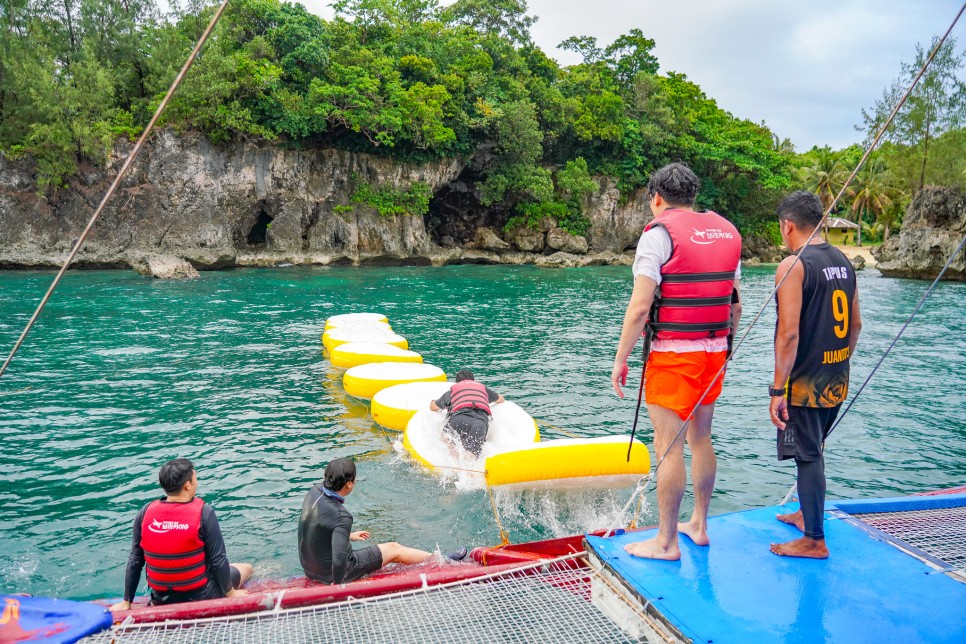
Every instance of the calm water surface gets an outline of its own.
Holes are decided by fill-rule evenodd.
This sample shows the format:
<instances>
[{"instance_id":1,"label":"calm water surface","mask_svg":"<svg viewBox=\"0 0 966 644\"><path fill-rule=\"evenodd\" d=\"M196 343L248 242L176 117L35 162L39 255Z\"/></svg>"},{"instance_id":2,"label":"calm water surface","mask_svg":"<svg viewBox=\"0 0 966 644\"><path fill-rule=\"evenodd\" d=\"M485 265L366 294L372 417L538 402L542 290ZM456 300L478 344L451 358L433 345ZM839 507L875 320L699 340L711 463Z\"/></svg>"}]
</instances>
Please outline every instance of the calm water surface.
<instances>
[{"instance_id":1,"label":"calm water surface","mask_svg":"<svg viewBox=\"0 0 966 644\"><path fill-rule=\"evenodd\" d=\"M499 543L498 533L485 491L460 492L405 460L394 445L398 437L373 425L365 407L350 402L321 354L319 338L328 315L359 311L382 311L425 359L451 373L464 366L541 420L585 437L629 432L634 409L633 395L621 402L609 391L608 378L631 281L628 267L546 270L529 267L466 266L439 268L292 268L203 273L201 279L185 282L151 281L127 272L70 272L0 384L0 590L82 599L120 595L133 517L142 504L160 494L155 475L162 462L182 455L197 463L203 496L218 510L231 560L255 562L257 576L281 577L299 574L295 532L302 496L332 457L353 456L359 464L360 482L349 502L358 524L379 541L398 540L426 548ZM829 443L827 462L830 497L889 496L966 483L966 284L942 284ZM779 502L792 482L794 465L776 462L765 389L771 379L774 309L770 305L730 369L714 426L720 473L711 511L719 513ZM630 492L502 494L497 501L514 542L606 526ZM865 327L853 368L853 393L929 284L884 278L868 270L859 276ZM0 272L0 354L6 355L54 274L45 272ZM773 268L745 270L746 325L771 289Z\"/></svg>"}]
</instances>

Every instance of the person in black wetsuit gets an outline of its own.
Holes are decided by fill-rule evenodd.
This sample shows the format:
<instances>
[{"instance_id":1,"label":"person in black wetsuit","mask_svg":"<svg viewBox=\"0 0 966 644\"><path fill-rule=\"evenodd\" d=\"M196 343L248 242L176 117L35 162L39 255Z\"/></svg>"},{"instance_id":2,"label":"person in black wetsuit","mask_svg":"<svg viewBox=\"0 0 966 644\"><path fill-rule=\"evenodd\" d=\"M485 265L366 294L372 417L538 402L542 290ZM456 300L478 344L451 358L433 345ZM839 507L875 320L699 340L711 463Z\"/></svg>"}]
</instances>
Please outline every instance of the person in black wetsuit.
<instances>
[{"instance_id":1,"label":"person in black wetsuit","mask_svg":"<svg viewBox=\"0 0 966 644\"><path fill-rule=\"evenodd\" d=\"M356 465L350 458L336 458L325 467L323 485L313 486L305 496L297 533L300 562L307 577L312 580L330 584L342 584L357 580L378 570L383 566L392 563L411 564L423 562L430 557L430 553L393 542L377 544L354 551L350 542L367 540L371 534L367 531L352 531L353 516L344 506L345 498L355 487ZM465 547L447 557L460 560L468 554Z\"/></svg>"},{"instance_id":2,"label":"person in black wetsuit","mask_svg":"<svg viewBox=\"0 0 966 644\"><path fill-rule=\"evenodd\" d=\"M163 466L159 473L159 482L167 495L146 504L140 511L133 524L133 538L127 566L123 600L110 607L112 611L130 609L139 584L142 570L147 563L147 579L153 605L221 598L245 593L238 588L252 575L253 567L246 563L229 564L218 520L213 509L197 496L198 478L192 463L186 459L174 459Z\"/></svg>"},{"instance_id":3,"label":"person in black wetsuit","mask_svg":"<svg viewBox=\"0 0 966 644\"><path fill-rule=\"evenodd\" d=\"M771 545L771 551L781 556L827 558L829 554L824 535L824 508L826 485L823 449L848 390L849 362L855 350L861 328L857 283L852 265L842 252L815 236L806 246L809 237L822 220L823 209L818 196L800 190L785 198L777 208L783 242L799 256L788 257L780 264L776 273L778 315L775 337L775 367L773 383L769 388L771 420L777 428L778 460L795 458L800 511L777 516L780 521L796 526L805 536L785 543Z\"/></svg>"},{"instance_id":4,"label":"person in black wetsuit","mask_svg":"<svg viewBox=\"0 0 966 644\"><path fill-rule=\"evenodd\" d=\"M455 376L455 384L438 399L430 402L430 408L434 411L447 410L447 427L455 433L463 447L475 456L479 456L487 436L491 414L490 404L498 404L504 402L504 397L488 387L476 382L473 373L467 369L460 369Z\"/></svg>"}]
</instances>

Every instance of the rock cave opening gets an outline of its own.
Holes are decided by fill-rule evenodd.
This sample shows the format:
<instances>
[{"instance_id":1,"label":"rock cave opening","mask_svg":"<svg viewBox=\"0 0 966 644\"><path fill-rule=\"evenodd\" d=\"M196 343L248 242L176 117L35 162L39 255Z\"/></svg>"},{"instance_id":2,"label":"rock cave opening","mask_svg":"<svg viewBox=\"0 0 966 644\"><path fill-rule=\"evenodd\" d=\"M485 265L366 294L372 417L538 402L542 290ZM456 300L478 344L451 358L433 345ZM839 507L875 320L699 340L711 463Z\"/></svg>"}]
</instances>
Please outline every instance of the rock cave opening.
<instances>
[{"instance_id":1,"label":"rock cave opening","mask_svg":"<svg viewBox=\"0 0 966 644\"><path fill-rule=\"evenodd\" d=\"M264 209L261 209L254 224L251 228L247 236L246 241L249 246L264 246L267 241L267 235L268 227L275 218L267 214Z\"/></svg>"},{"instance_id":2,"label":"rock cave opening","mask_svg":"<svg viewBox=\"0 0 966 644\"><path fill-rule=\"evenodd\" d=\"M508 217L507 213L497 207L486 207L481 204L476 195L474 184L479 179L469 167L461 173L456 179L440 188L431 198L425 220L426 228L433 242L445 248L452 248L464 245L474 239L478 228L491 227L502 228Z\"/></svg>"}]
</instances>

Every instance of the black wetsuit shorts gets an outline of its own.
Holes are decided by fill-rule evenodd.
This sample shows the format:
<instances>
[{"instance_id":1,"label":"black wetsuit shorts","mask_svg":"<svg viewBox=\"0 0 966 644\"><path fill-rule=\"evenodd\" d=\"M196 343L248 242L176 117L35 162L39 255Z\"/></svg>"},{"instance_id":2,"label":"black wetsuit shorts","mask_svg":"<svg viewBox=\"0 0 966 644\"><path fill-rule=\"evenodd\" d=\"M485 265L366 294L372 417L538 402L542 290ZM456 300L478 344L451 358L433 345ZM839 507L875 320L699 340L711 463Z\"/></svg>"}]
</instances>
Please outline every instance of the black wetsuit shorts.
<instances>
[{"instance_id":1,"label":"black wetsuit shorts","mask_svg":"<svg viewBox=\"0 0 966 644\"><path fill-rule=\"evenodd\" d=\"M371 545L354 551L350 557L345 576L344 583L351 582L362 578L380 569L383 564L382 553L377 545Z\"/></svg>"},{"instance_id":2,"label":"black wetsuit shorts","mask_svg":"<svg viewBox=\"0 0 966 644\"><path fill-rule=\"evenodd\" d=\"M836 419L841 405L829 408L788 406L788 419L785 430L777 430L777 441L778 459L783 460L791 458L807 462L820 460L822 456L822 447Z\"/></svg>"}]
</instances>

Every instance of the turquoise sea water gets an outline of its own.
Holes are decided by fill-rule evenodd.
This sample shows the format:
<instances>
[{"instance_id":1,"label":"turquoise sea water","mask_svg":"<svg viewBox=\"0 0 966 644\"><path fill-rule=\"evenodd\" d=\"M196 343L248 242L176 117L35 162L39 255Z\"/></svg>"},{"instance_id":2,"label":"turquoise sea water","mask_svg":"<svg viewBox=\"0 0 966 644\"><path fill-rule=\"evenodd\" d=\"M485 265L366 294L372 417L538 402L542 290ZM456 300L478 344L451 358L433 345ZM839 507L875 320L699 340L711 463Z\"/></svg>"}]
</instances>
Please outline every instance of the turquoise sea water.
<instances>
[{"instance_id":1,"label":"turquoise sea water","mask_svg":"<svg viewBox=\"0 0 966 644\"><path fill-rule=\"evenodd\" d=\"M359 464L360 481L348 503L359 529L369 529L376 541L398 540L426 548L495 544L500 540L485 491L459 492L398 454L395 434L375 427L364 408L346 399L336 373L321 356L319 338L328 315L359 311L382 311L416 351L451 374L463 365L539 419L585 437L629 432L639 375L632 377L633 394L621 402L610 392L608 378L631 281L628 267L546 270L529 267L462 266L439 268L287 268L206 273L190 282L155 282L128 272L70 272L0 384L0 590L82 599L120 595L133 517L142 504L159 495L156 471L169 457L191 457L199 471L201 495L217 509L231 560L255 562L257 576L282 577L299 574L295 532L302 496L331 458L352 455ZM942 284L830 441L826 462L832 498L900 495L966 483L966 284ZM730 369L714 425L719 467L713 514L779 502L793 481L793 464L777 463L765 389L771 379L773 307L769 306ZM500 513L514 542L607 526L630 492L607 492L498 494ZM874 270L859 274L865 328L853 366L854 393L929 283L882 278ZM54 274L47 272L0 272L0 354L5 356ZM760 307L772 287L773 268L745 269L745 324ZM651 431L645 417L643 437L649 444Z\"/></svg>"}]
</instances>

